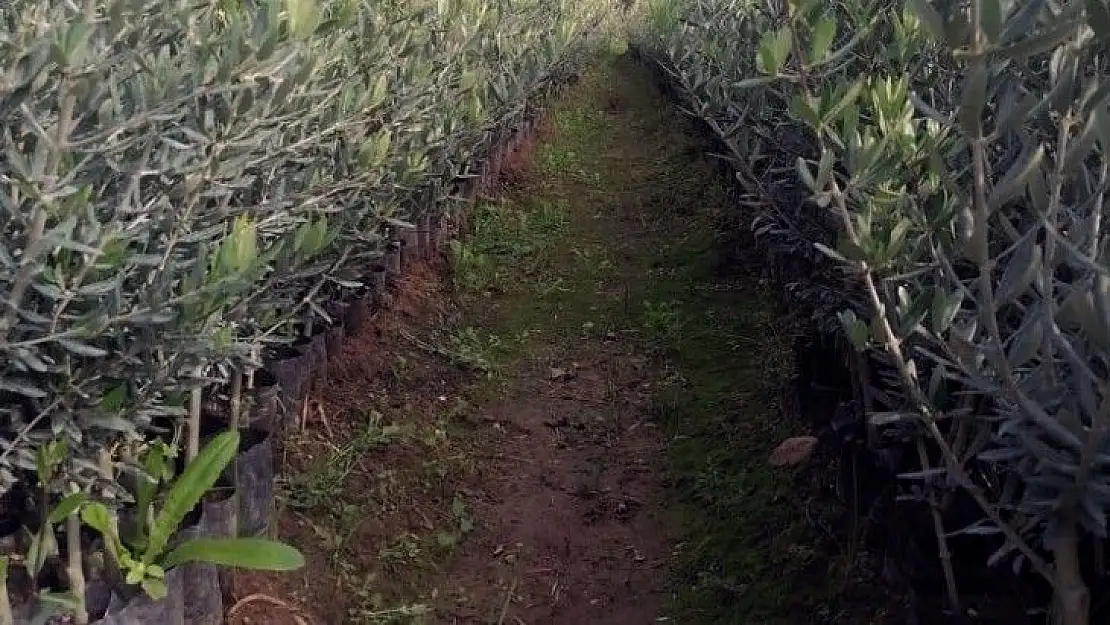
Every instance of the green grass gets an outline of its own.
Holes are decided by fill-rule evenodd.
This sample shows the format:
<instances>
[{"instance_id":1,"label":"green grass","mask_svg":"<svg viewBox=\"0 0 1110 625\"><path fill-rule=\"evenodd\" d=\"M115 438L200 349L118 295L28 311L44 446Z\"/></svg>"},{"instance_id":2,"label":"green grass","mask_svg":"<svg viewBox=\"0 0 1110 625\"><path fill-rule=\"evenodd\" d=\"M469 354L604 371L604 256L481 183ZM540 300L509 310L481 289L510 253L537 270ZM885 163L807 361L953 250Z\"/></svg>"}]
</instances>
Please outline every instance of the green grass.
<instances>
[{"instance_id":1,"label":"green grass","mask_svg":"<svg viewBox=\"0 0 1110 625\"><path fill-rule=\"evenodd\" d=\"M521 273L532 274L543 264L554 244L567 227L567 208L565 202L538 199L532 203L519 207L507 202L482 202L475 207L470 231L464 241L453 241L451 253L453 274L456 285L461 291L489 296L491 290L501 291L512 290L508 280L517 278Z\"/></svg>"},{"instance_id":2,"label":"green grass","mask_svg":"<svg viewBox=\"0 0 1110 625\"><path fill-rule=\"evenodd\" d=\"M347 508L343 505L335 506L336 497L341 497L346 480L356 468L355 464L358 457L383 448L406 434L400 426L382 423L382 415L374 411L368 411L362 424L351 439L336 448L310 470L284 479L278 486L284 503L293 509L308 511L326 508L334 514L342 515Z\"/></svg>"},{"instance_id":3,"label":"green grass","mask_svg":"<svg viewBox=\"0 0 1110 625\"><path fill-rule=\"evenodd\" d=\"M367 407L358 423L345 423L338 436L323 438L306 433L301 456L309 449L321 451L307 456L307 466L278 482L280 505L290 512L297 524L310 530L300 540L311 540L311 553L317 561L324 560L330 572L325 578L310 583L340 583L349 593L346 623L414 625L428 622L433 610L424 602L426 584L475 526L463 494L452 489L455 479L473 469L458 453L463 433L453 426L451 405L430 419L414 420L403 403L390 406L391 421L376 409ZM365 551L370 544L361 531L385 518L397 524L398 510L414 510L413 503L418 502L419 514L432 524L385 538L369 558ZM393 452L404 456L400 464L381 464L378 455ZM406 378L408 364L397 362L394 374ZM393 399L411 396L398 392Z\"/></svg>"}]
</instances>

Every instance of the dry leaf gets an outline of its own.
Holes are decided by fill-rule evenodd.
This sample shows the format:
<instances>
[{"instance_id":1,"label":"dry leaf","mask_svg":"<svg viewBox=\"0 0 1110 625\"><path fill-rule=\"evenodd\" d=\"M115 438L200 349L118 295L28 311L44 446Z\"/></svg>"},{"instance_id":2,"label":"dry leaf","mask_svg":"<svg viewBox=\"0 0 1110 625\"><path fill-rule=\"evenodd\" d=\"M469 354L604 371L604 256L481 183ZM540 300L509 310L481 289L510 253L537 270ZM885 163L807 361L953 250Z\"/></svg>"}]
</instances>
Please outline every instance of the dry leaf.
<instances>
[{"instance_id":1,"label":"dry leaf","mask_svg":"<svg viewBox=\"0 0 1110 625\"><path fill-rule=\"evenodd\" d=\"M818 439L812 436L800 436L787 439L778 445L772 453L768 462L773 466L795 466L808 460L815 449Z\"/></svg>"}]
</instances>

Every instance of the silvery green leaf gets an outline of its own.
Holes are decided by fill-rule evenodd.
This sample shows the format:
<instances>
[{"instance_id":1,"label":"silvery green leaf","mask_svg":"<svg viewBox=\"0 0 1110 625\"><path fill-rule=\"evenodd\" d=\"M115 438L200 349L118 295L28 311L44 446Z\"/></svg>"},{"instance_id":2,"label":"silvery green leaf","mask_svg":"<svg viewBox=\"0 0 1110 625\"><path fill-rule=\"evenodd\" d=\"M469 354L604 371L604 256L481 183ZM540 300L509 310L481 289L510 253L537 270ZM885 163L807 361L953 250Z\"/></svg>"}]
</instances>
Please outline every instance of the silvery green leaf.
<instances>
[{"instance_id":1,"label":"silvery green leaf","mask_svg":"<svg viewBox=\"0 0 1110 625\"><path fill-rule=\"evenodd\" d=\"M1093 480L1088 484L1088 488L1091 493L1095 495L1101 500L1110 502L1110 484L1108 484L1099 480ZM1100 464L1104 462L1100 459Z\"/></svg>"},{"instance_id":2,"label":"silvery green leaf","mask_svg":"<svg viewBox=\"0 0 1110 625\"><path fill-rule=\"evenodd\" d=\"M1007 540L993 553L987 558L987 567L994 567L1006 557L1015 551L1016 551L1016 546L1011 541Z\"/></svg>"},{"instance_id":3,"label":"silvery green leaf","mask_svg":"<svg viewBox=\"0 0 1110 625\"><path fill-rule=\"evenodd\" d=\"M996 289L996 305L1000 306L1006 304L1026 291L1032 281L1034 276L1041 269L1041 246L1036 243L1037 230L1030 230L1018 244L1006 263L1004 272Z\"/></svg>"},{"instance_id":4,"label":"silvery green leaf","mask_svg":"<svg viewBox=\"0 0 1110 625\"><path fill-rule=\"evenodd\" d=\"M920 415L915 413L907 412L875 412L868 415L869 421L874 425L881 426L920 419Z\"/></svg>"},{"instance_id":5,"label":"silvery green leaf","mask_svg":"<svg viewBox=\"0 0 1110 625\"><path fill-rule=\"evenodd\" d=\"M1107 518L1106 507L1104 503L1088 492L1087 495L1080 498L1079 514L1078 515L1080 524L1095 536L1101 538L1106 538L1107 534Z\"/></svg>"},{"instance_id":6,"label":"silvery green leaf","mask_svg":"<svg viewBox=\"0 0 1110 625\"><path fill-rule=\"evenodd\" d=\"M1110 114L1106 104L1101 104L1090 113L1094 117L1095 123L1095 128L1100 146L1103 151L1110 150ZM1110 85L1110 81L1107 81L1107 85Z\"/></svg>"},{"instance_id":7,"label":"silvery green leaf","mask_svg":"<svg viewBox=\"0 0 1110 625\"><path fill-rule=\"evenodd\" d=\"M1077 88L1077 79L1080 68L1079 59L1073 50L1069 48L1059 48L1053 52L1050 61L1050 80L1061 89L1054 88L1047 99L1052 110L1059 113L1065 113L1074 105Z\"/></svg>"},{"instance_id":8,"label":"silvery green leaf","mask_svg":"<svg viewBox=\"0 0 1110 625\"><path fill-rule=\"evenodd\" d=\"M170 323L176 319L177 315L171 311L159 312L152 311L135 314L129 317L132 323L139 325L162 325Z\"/></svg>"},{"instance_id":9,"label":"silvery green leaf","mask_svg":"<svg viewBox=\"0 0 1110 625\"><path fill-rule=\"evenodd\" d=\"M886 257L891 260L901 255L906 238L906 236L914 223L907 217L902 217L891 230L889 239L887 243Z\"/></svg>"},{"instance_id":10,"label":"silvery green leaf","mask_svg":"<svg viewBox=\"0 0 1110 625\"><path fill-rule=\"evenodd\" d=\"M870 340L870 332L866 324L857 318L854 312L849 309L839 312L837 316L847 336L855 349L860 350L864 350L867 346Z\"/></svg>"},{"instance_id":11,"label":"silvery green leaf","mask_svg":"<svg viewBox=\"0 0 1110 625\"><path fill-rule=\"evenodd\" d=\"M57 301L65 298L66 294L60 288L53 284L42 282L35 282L31 285L33 289L42 295L50 299Z\"/></svg>"},{"instance_id":12,"label":"silvery green leaf","mask_svg":"<svg viewBox=\"0 0 1110 625\"><path fill-rule=\"evenodd\" d=\"M813 194L821 191L821 189L817 187L817 182L809 170L809 167L805 159L799 156L796 160L796 170L802 181Z\"/></svg>"},{"instance_id":13,"label":"silvery green leaf","mask_svg":"<svg viewBox=\"0 0 1110 625\"><path fill-rule=\"evenodd\" d=\"M37 471L37 465L34 454L26 448L16 448L15 452L11 457L12 466L16 468L28 471Z\"/></svg>"},{"instance_id":14,"label":"silvery green leaf","mask_svg":"<svg viewBox=\"0 0 1110 625\"><path fill-rule=\"evenodd\" d=\"M17 348L15 351L16 355L26 366L29 369L40 373L45 372L49 369L49 365L32 350L24 348Z\"/></svg>"},{"instance_id":15,"label":"silvery green leaf","mask_svg":"<svg viewBox=\"0 0 1110 625\"><path fill-rule=\"evenodd\" d=\"M898 331L900 336L908 336L919 330L922 323L929 312L933 299L928 292L923 292L918 294L912 300L911 304L903 310L899 310Z\"/></svg>"},{"instance_id":16,"label":"silvery green leaf","mask_svg":"<svg viewBox=\"0 0 1110 625\"><path fill-rule=\"evenodd\" d=\"M835 250L821 243L814 243L813 246L827 256L838 261L846 263L850 261L845 257Z\"/></svg>"},{"instance_id":17,"label":"silvery green leaf","mask_svg":"<svg viewBox=\"0 0 1110 625\"><path fill-rule=\"evenodd\" d=\"M1000 534L1002 530L996 526L992 525L989 521L978 521L966 527L949 532L946 536L972 535L987 536Z\"/></svg>"},{"instance_id":18,"label":"silvery green leaf","mask_svg":"<svg viewBox=\"0 0 1110 625\"><path fill-rule=\"evenodd\" d=\"M999 114L996 125L996 132L1001 133L1013 132L1029 121L1030 113L1038 102L1037 98L1027 92L1023 91L1018 95L1011 95L1012 101L1003 102L999 107Z\"/></svg>"},{"instance_id":19,"label":"silvery green leaf","mask_svg":"<svg viewBox=\"0 0 1110 625\"><path fill-rule=\"evenodd\" d=\"M82 285L78 290L79 295L90 296L96 297L106 295L113 292L118 289L123 280L124 275L118 275L110 279L90 284Z\"/></svg>"},{"instance_id":20,"label":"silvery green leaf","mask_svg":"<svg viewBox=\"0 0 1110 625\"><path fill-rule=\"evenodd\" d=\"M1041 346L1043 339L1043 319L1038 315L1028 317L1010 339L1010 345L1007 354L1007 359L1012 367L1020 368L1036 355Z\"/></svg>"},{"instance_id":21,"label":"silvery green leaf","mask_svg":"<svg viewBox=\"0 0 1110 625\"><path fill-rule=\"evenodd\" d=\"M136 424L128 419L115 415L98 415L89 417L86 422L88 426L118 432L136 432Z\"/></svg>"},{"instance_id":22,"label":"silvery green leaf","mask_svg":"<svg viewBox=\"0 0 1110 625\"><path fill-rule=\"evenodd\" d=\"M195 146L190 145L183 143L177 141L168 137L161 137L160 140L167 145L172 148L176 150L183 151L191 151L195 149Z\"/></svg>"},{"instance_id":23,"label":"silvery green leaf","mask_svg":"<svg viewBox=\"0 0 1110 625\"><path fill-rule=\"evenodd\" d=\"M49 326L52 322L51 318L36 311L23 309L18 312L21 318L28 323L41 326Z\"/></svg>"},{"instance_id":24,"label":"silvery green leaf","mask_svg":"<svg viewBox=\"0 0 1110 625\"><path fill-rule=\"evenodd\" d=\"M0 377L0 390L8 391L22 396L39 399L49 396L47 392L28 382L9 377Z\"/></svg>"},{"instance_id":25,"label":"silvery green leaf","mask_svg":"<svg viewBox=\"0 0 1110 625\"><path fill-rule=\"evenodd\" d=\"M63 338L58 338L54 340L67 350L80 356L95 358L101 358L108 355L108 351L76 340Z\"/></svg>"},{"instance_id":26,"label":"silvery green leaf","mask_svg":"<svg viewBox=\"0 0 1110 625\"><path fill-rule=\"evenodd\" d=\"M1098 135L1097 131L1099 119L1097 113L1088 116L1087 121L1077 135L1068 144L1068 149L1064 161L1064 171L1074 171L1079 169L1091 153Z\"/></svg>"},{"instance_id":27,"label":"silvery green leaf","mask_svg":"<svg viewBox=\"0 0 1110 625\"><path fill-rule=\"evenodd\" d=\"M963 294L962 290L949 291L939 286L934 290L930 312L930 326L934 333L941 334L948 330L960 309L963 302Z\"/></svg>"},{"instance_id":28,"label":"silvery green leaf","mask_svg":"<svg viewBox=\"0 0 1110 625\"><path fill-rule=\"evenodd\" d=\"M929 399L936 405L943 405L942 401L948 393L945 384L945 377L947 366L940 358L935 356L931 359L937 361L932 370L927 391Z\"/></svg>"},{"instance_id":29,"label":"silvery green leaf","mask_svg":"<svg viewBox=\"0 0 1110 625\"><path fill-rule=\"evenodd\" d=\"M1017 447L998 447L986 450L978 454L976 458L983 462L1011 462L1019 460L1027 455L1026 451Z\"/></svg>"},{"instance_id":30,"label":"silvery green leaf","mask_svg":"<svg viewBox=\"0 0 1110 625\"><path fill-rule=\"evenodd\" d=\"M1045 7L1045 0L1027 0L1021 3L1016 2L1010 17L1006 20L1000 39L1002 43L1010 43L1017 37L1026 35L1038 26L1038 18Z\"/></svg>"},{"instance_id":31,"label":"silvery green leaf","mask_svg":"<svg viewBox=\"0 0 1110 625\"><path fill-rule=\"evenodd\" d=\"M943 468L938 468L900 473L897 476L898 479L913 480L928 480L932 478L947 476L947 470Z\"/></svg>"},{"instance_id":32,"label":"silvery green leaf","mask_svg":"<svg viewBox=\"0 0 1110 625\"><path fill-rule=\"evenodd\" d=\"M945 27L945 33L944 42L950 49L958 49L967 45L971 39L972 33L972 26L967 12L963 11L951 11L947 17L948 21Z\"/></svg>"},{"instance_id":33,"label":"silvery green leaf","mask_svg":"<svg viewBox=\"0 0 1110 625\"><path fill-rule=\"evenodd\" d=\"M1094 32L1097 38L1104 40L1110 38L1110 11L1103 0L1085 0L1086 15L1088 24Z\"/></svg>"},{"instance_id":34,"label":"silvery green leaf","mask_svg":"<svg viewBox=\"0 0 1110 625\"><path fill-rule=\"evenodd\" d=\"M1061 248L1065 250L1076 266L1080 267L1091 272L1100 277L1110 277L1110 268L1102 263L1090 258L1086 252L1078 248L1065 236L1061 235L1052 224L1042 220L1042 223L1045 230Z\"/></svg>"},{"instance_id":35,"label":"silvery green leaf","mask_svg":"<svg viewBox=\"0 0 1110 625\"><path fill-rule=\"evenodd\" d=\"M129 257L130 262L140 266L156 267L161 265L164 261L164 259L161 255L151 254L135 254Z\"/></svg>"},{"instance_id":36,"label":"silvery green leaf","mask_svg":"<svg viewBox=\"0 0 1110 625\"><path fill-rule=\"evenodd\" d=\"M1040 215L1046 215L1051 205L1051 198L1046 178L1047 173L1042 168L1038 168L1028 176L1026 182L1026 189L1033 206Z\"/></svg>"},{"instance_id":37,"label":"silvery green leaf","mask_svg":"<svg viewBox=\"0 0 1110 625\"><path fill-rule=\"evenodd\" d=\"M908 94L909 100L916 110L927 117L937 122L943 127L949 127L952 123L952 119L950 116L943 114L927 103L915 92L911 90Z\"/></svg>"},{"instance_id":38,"label":"silvery green leaf","mask_svg":"<svg viewBox=\"0 0 1110 625\"><path fill-rule=\"evenodd\" d=\"M1040 166L1044 156L1044 146L1039 144L1029 152L1022 154L1011 166L1003 178L994 186L988 199L988 205L991 211L996 210L1019 194L1023 192L1029 181L1030 177L1034 175Z\"/></svg>"}]
</instances>

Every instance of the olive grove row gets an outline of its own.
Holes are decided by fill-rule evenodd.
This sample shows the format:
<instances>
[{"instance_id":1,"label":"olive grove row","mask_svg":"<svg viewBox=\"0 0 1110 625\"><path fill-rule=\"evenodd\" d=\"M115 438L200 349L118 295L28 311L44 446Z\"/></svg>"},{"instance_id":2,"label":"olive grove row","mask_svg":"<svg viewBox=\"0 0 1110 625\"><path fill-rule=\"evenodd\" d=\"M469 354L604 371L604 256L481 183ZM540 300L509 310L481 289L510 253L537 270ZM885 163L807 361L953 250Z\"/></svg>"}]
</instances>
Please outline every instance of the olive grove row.
<instances>
[{"instance_id":1,"label":"olive grove row","mask_svg":"<svg viewBox=\"0 0 1110 625\"><path fill-rule=\"evenodd\" d=\"M890 468L901 475L903 497L925 502L952 609L963 609L949 541L975 534L990 546L990 565L1040 580L1054 598L1047 608L1057 624L1086 625L1092 608L1090 588L1102 575L1100 566L1110 494L1110 268L1107 262L1106 194L1110 180L1110 82L1105 73L1110 32L1110 10L1102 0L844 0L838 1L658 0L644 3L639 44L683 95L685 108L711 128L730 153L756 233L791 254L822 257L834 293L814 287L801 295L838 325L870 365L857 371L871 447L898 451ZM972 500L979 521L954 523L950 503Z\"/></svg>"}]
</instances>

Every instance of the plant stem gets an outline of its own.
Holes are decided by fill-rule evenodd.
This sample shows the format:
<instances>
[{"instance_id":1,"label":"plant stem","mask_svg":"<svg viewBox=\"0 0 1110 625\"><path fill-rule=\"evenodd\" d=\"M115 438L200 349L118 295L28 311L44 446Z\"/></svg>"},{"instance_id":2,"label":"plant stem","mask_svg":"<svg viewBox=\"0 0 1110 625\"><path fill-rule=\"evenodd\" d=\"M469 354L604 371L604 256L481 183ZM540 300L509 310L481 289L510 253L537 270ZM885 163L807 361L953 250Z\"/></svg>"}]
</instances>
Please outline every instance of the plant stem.
<instances>
[{"instance_id":1,"label":"plant stem","mask_svg":"<svg viewBox=\"0 0 1110 625\"><path fill-rule=\"evenodd\" d=\"M84 575L82 559L82 549L80 536L81 524L79 513L75 511L66 518L67 553L68 559L67 573L69 578L70 590L75 599L76 607L74 611L74 622L78 625L87 625L89 621L89 615L87 611L85 589L86 581Z\"/></svg>"},{"instance_id":2,"label":"plant stem","mask_svg":"<svg viewBox=\"0 0 1110 625\"><path fill-rule=\"evenodd\" d=\"M0 625L14 625L14 621L9 594L7 586L8 576L8 569L10 565L10 560L5 555L0 563Z\"/></svg>"},{"instance_id":3,"label":"plant stem","mask_svg":"<svg viewBox=\"0 0 1110 625\"><path fill-rule=\"evenodd\" d=\"M243 374L238 368L232 368L229 429L231 431L238 432L241 427L242 397L243 387ZM238 537L238 526L239 520L238 515L240 498L237 465L237 456L232 458L229 465L233 478L233 482L230 525L232 537Z\"/></svg>"},{"instance_id":4,"label":"plant stem","mask_svg":"<svg viewBox=\"0 0 1110 625\"><path fill-rule=\"evenodd\" d=\"M195 375L197 379L197 386L191 390L190 398L188 430L186 448L186 460L190 462L199 455L200 445L200 431L202 411L203 389L202 379L205 371L205 364L198 364L195 370Z\"/></svg>"},{"instance_id":5,"label":"plant stem","mask_svg":"<svg viewBox=\"0 0 1110 625\"><path fill-rule=\"evenodd\" d=\"M229 429L234 430L240 429L242 417L243 374L238 368L233 368L232 373L230 396L230 410Z\"/></svg>"},{"instance_id":6,"label":"plant stem","mask_svg":"<svg viewBox=\"0 0 1110 625\"><path fill-rule=\"evenodd\" d=\"M955 577L939 502L933 485L928 485L927 501L931 512L941 565L945 579L949 604L956 615L962 615L962 609ZM916 443L917 453L922 470L927 472L931 469L924 438L918 437Z\"/></svg>"},{"instance_id":7,"label":"plant stem","mask_svg":"<svg viewBox=\"0 0 1110 625\"><path fill-rule=\"evenodd\" d=\"M1089 625L1089 616L1090 594L1080 571L1078 524L1073 507L1070 507L1060 514L1060 533L1052 544L1052 550L1055 558L1054 567L1055 576L1053 585L1054 589L1052 619L1053 625Z\"/></svg>"}]
</instances>

